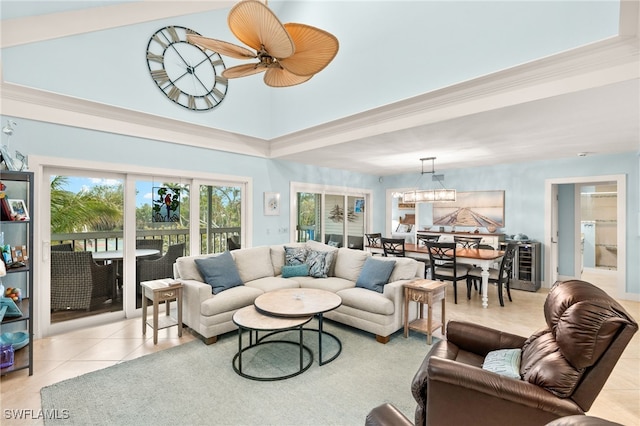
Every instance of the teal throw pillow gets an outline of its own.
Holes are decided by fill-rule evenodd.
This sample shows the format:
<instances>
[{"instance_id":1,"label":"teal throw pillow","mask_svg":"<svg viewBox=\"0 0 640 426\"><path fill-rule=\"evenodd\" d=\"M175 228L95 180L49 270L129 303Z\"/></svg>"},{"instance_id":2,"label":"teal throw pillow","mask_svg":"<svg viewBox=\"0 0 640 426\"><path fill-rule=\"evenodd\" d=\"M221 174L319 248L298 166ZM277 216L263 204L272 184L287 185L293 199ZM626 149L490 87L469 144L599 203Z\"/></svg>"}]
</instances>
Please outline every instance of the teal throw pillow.
<instances>
[{"instance_id":1,"label":"teal throw pillow","mask_svg":"<svg viewBox=\"0 0 640 426\"><path fill-rule=\"evenodd\" d=\"M485 358L482 368L489 371L508 377L520 379L521 349L503 349L489 352Z\"/></svg>"},{"instance_id":2,"label":"teal throw pillow","mask_svg":"<svg viewBox=\"0 0 640 426\"><path fill-rule=\"evenodd\" d=\"M385 283L387 283L395 265L395 260L379 260L372 257L368 257L365 262L356 282L356 287L364 288L378 292L383 293Z\"/></svg>"},{"instance_id":3,"label":"teal throw pillow","mask_svg":"<svg viewBox=\"0 0 640 426\"><path fill-rule=\"evenodd\" d=\"M309 266L309 275L316 278L324 278L328 277L328 273L330 269L333 260L334 252L320 251L312 251L314 250L308 252L306 262Z\"/></svg>"},{"instance_id":4,"label":"teal throw pillow","mask_svg":"<svg viewBox=\"0 0 640 426\"><path fill-rule=\"evenodd\" d=\"M284 246L285 254L285 265L297 265L304 264L307 256L307 251L306 247L290 247Z\"/></svg>"},{"instance_id":5,"label":"teal throw pillow","mask_svg":"<svg viewBox=\"0 0 640 426\"><path fill-rule=\"evenodd\" d=\"M213 294L217 294L232 287L243 285L243 282L240 276L236 265L230 252L227 251L217 256L200 259L195 259L196 266L207 284L211 285Z\"/></svg>"},{"instance_id":6,"label":"teal throw pillow","mask_svg":"<svg viewBox=\"0 0 640 426\"><path fill-rule=\"evenodd\" d=\"M306 264L301 264L299 265L286 265L282 267L282 277L284 278L304 276L309 276L309 266Z\"/></svg>"}]
</instances>

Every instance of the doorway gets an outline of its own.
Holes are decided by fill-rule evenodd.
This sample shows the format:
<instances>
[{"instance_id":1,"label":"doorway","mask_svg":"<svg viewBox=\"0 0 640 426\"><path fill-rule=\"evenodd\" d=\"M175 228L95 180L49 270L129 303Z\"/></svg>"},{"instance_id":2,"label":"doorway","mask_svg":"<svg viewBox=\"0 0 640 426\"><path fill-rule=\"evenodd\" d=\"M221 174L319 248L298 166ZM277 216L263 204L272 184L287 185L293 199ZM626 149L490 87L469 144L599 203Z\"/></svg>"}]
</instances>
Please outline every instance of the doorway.
<instances>
[{"instance_id":1,"label":"doorway","mask_svg":"<svg viewBox=\"0 0 640 426\"><path fill-rule=\"evenodd\" d=\"M609 275L611 286L603 289L616 298L624 298L626 293L626 175L610 175L606 176L578 177L574 178L550 179L545 182L545 286L549 287L559 279L582 278L584 272L589 273L595 271ZM593 252L593 268L585 268L583 254L586 250L588 257ZM599 256L598 262L611 266L615 258L615 268L597 268L596 251ZM597 212L587 212L597 198L599 199ZM593 233L593 247L589 247L589 242L583 242L584 232L589 239ZM599 189L600 195L583 195L584 191L595 192L595 188ZM600 226L598 238L596 238L598 222ZM570 264L567 268L567 259L573 259ZM590 257L586 262L592 262Z\"/></svg>"}]
</instances>

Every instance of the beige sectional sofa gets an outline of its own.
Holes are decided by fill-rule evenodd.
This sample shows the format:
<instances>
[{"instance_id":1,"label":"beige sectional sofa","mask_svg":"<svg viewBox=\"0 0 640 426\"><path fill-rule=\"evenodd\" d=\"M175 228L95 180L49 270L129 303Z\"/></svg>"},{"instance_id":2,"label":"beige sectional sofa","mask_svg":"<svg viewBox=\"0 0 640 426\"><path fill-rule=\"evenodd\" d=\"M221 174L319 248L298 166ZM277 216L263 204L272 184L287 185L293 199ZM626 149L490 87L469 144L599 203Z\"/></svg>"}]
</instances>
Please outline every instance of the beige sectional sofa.
<instances>
[{"instance_id":1,"label":"beige sectional sofa","mask_svg":"<svg viewBox=\"0 0 640 426\"><path fill-rule=\"evenodd\" d=\"M207 344L215 343L218 336L237 329L231 318L238 309L251 305L258 296L266 292L284 288L316 288L334 292L342 298L342 305L335 310L325 313L324 317L365 331L376 335L378 342L387 343L390 335L403 327L403 284L424 277L424 264L413 259L376 257L376 260L395 261L391 275L382 293L362 287L355 287L366 260L372 255L365 251L346 248L337 248L313 241L305 243L296 243L240 249L230 252L243 284L212 295L212 286L204 282L195 260L218 255L189 256L178 258L174 266L174 278L184 284L183 303L183 323L200 335ZM310 251L333 252L331 265L327 278L317 278L309 276L282 278L282 271L285 264L285 246L291 249L304 247ZM416 318L415 304L411 304L410 319Z\"/></svg>"}]
</instances>

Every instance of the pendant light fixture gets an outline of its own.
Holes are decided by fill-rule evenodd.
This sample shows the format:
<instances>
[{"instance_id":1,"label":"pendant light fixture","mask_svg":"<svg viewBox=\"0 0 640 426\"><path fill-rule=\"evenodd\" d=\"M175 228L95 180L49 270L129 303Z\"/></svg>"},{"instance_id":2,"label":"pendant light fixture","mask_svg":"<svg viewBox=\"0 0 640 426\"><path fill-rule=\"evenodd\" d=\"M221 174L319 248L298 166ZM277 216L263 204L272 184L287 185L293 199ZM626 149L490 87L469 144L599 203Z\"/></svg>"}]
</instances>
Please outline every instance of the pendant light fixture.
<instances>
[{"instance_id":1,"label":"pendant light fixture","mask_svg":"<svg viewBox=\"0 0 640 426\"><path fill-rule=\"evenodd\" d=\"M446 189L442 182L444 179L444 175L435 175L435 166L434 164L436 157L426 157L420 159L422 165L420 179L419 177L418 182L424 174L432 174L432 181L438 181L442 187L442 189L434 189L406 191L402 196L402 201L405 203L420 203L446 201L456 201L456 189ZM424 161L431 161L432 165L431 170L424 171Z\"/></svg>"}]
</instances>

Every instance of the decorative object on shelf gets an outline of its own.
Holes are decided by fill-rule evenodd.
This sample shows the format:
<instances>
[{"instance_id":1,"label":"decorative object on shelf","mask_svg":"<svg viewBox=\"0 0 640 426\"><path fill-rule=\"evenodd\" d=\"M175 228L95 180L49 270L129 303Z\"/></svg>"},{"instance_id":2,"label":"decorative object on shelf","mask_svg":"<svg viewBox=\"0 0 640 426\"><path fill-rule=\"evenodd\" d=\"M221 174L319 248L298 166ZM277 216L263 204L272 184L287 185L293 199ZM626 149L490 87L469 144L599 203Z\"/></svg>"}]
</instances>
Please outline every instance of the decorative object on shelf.
<instances>
[{"instance_id":1,"label":"decorative object on shelf","mask_svg":"<svg viewBox=\"0 0 640 426\"><path fill-rule=\"evenodd\" d=\"M499 228L504 227L504 198L505 192L501 190L494 191L481 191L457 192L457 200L453 203L433 203L433 224L451 226L478 227L488 228L495 227L494 233Z\"/></svg>"},{"instance_id":2,"label":"decorative object on shelf","mask_svg":"<svg viewBox=\"0 0 640 426\"><path fill-rule=\"evenodd\" d=\"M201 48L187 40L190 35L200 36L195 31L181 26L167 26L155 32L148 42L146 55L149 72L155 83L167 98L179 105L190 110L199 111L211 110L220 104L225 98L228 87L227 78L222 75L226 67L220 55L216 52L207 53Z\"/></svg>"},{"instance_id":3,"label":"decorative object on shelf","mask_svg":"<svg viewBox=\"0 0 640 426\"><path fill-rule=\"evenodd\" d=\"M6 199L9 205L11 216L13 220L25 221L30 219L27 207L25 201L21 199Z\"/></svg>"},{"instance_id":4,"label":"decorative object on shelf","mask_svg":"<svg viewBox=\"0 0 640 426\"><path fill-rule=\"evenodd\" d=\"M2 344L0 347L0 368L6 368L12 366L14 362L14 347L10 344Z\"/></svg>"},{"instance_id":5,"label":"decorative object on shelf","mask_svg":"<svg viewBox=\"0 0 640 426\"><path fill-rule=\"evenodd\" d=\"M16 246L11 248L11 254L13 262L14 263L21 262L25 263L28 259L28 254L26 245L22 245L20 246Z\"/></svg>"},{"instance_id":6,"label":"decorative object on shelf","mask_svg":"<svg viewBox=\"0 0 640 426\"><path fill-rule=\"evenodd\" d=\"M264 215L280 215L280 194L276 192L264 192Z\"/></svg>"},{"instance_id":7,"label":"decorative object on shelf","mask_svg":"<svg viewBox=\"0 0 640 426\"><path fill-rule=\"evenodd\" d=\"M26 346L29 342L29 336L28 332L24 331L19 331L17 332L8 332L0 334L0 344L5 345L12 345L14 350L19 350Z\"/></svg>"},{"instance_id":8,"label":"decorative object on shelf","mask_svg":"<svg viewBox=\"0 0 640 426\"><path fill-rule=\"evenodd\" d=\"M153 190L154 197L158 197L152 200L152 222L180 222L180 188L160 187L154 187Z\"/></svg>"},{"instance_id":9,"label":"decorative object on shelf","mask_svg":"<svg viewBox=\"0 0 640 426\"><path fill-rule=\"evenodd\" d=\"M338 52L339 44L337 38L326 31L304 24L292 23L282 24L276 16L268 7L264 1L244 0L233 6L228 15L228 23L232 33L243 43L255 50L254 51L228 42L207 38L192 34L187 37L189 41L199 46L236 59L258 59L257 63L238 65L225 70L222 74L224 78L235 78L248 76L265 71L264 82L270 87L285 87L304 83L321 71L331 62Z\"/></svg>"},{"instance_id":10,"label":"decorative object on shelf","mask_svg":"<svg viewBox=\"0 0 640 426\"><path fill-rule=\"evenodd\" d=\"M22 301L22 293L20 288L14 287L8 287L3 293L2 297L8 298L14 301L14 302L18 302Z\"/></svg>"},{"instance_id":11,"label":"decorative object on shelf","mask_svg":"<svg viewBox=\"0 0 640 426\"><path fill-rule=\"evenodd\" d=\"M23 315L21 311L13 300L9 298L4 297L0 297L0 308L3 308L5 310L4 317L20 317Z\"/></svg>"},{"instance_id":12,"label":"decorative object on shelf","mask_svg":"<svg viewBox=\"0 0 640 426\"><path fill-rule=\"evenodd\" d=\"M444 179L444 175L435 175L435 166L434 164L436 157L426 157L420 159L421 163L421 173L420 177L416 183L416 187L424 174L432 174L432 181L438 181L443 189L421 190L420 189L404 192L402 198L403 203L418 203L442 201L456 201L456 189L447 189L442 182ZM432 164L431 170L424 171L424 162L430 160Z\"/></svg>"},{"instance_id":13,"label":"decorative object on shelf","mask_svg":"<svg viewBox=\"0 0 640 426\"><path fill-rule=\"evenodd\" d=\"M0 143L0 162L4 163L7 170L14 171L20 170L19 169L10 153L9 146L9 139L13 134L16 129L12 128L18 124L14 121L9 119L7 123L2 129L2 133L7 135L7 144L5 145Z\"/></svg>"}]
</instances>

